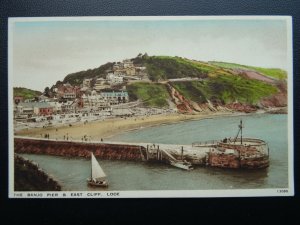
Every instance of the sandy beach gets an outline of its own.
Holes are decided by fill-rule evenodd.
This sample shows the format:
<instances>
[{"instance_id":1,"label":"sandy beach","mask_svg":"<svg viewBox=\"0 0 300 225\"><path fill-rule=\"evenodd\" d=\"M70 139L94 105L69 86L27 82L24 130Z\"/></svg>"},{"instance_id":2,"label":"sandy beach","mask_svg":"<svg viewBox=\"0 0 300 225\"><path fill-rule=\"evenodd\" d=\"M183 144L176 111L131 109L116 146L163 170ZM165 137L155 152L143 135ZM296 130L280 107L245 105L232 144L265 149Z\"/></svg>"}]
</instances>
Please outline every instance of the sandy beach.
<instances>
[{"instance_id":1,"label":"sandy beach","mask_svg":"<svg viewBox=\"0 0 300 225\"><path fill-rule=\"evenodd\" d=\"M191 115L185 114L179 114L157 115L138 117L119 118L107 119L103 121L96 121L87 123L75 124L71 126L66 125L58 127L38 128L34 128L26 130L22 130L15 133L15 135L35 137L39 138L44 137L45 134L49 134L49 139L66 140L81 140L85 137L88 140L96 141L100 141L115 135L119 133L124 132L131 130L138 129L142 129L147 127L160 125L165 124L177 123L181 121L194 120L223 116L231 116L240 115L244 113L229 113L219 112L217 113L207 113Z\"/></svg>"}]
</instances>

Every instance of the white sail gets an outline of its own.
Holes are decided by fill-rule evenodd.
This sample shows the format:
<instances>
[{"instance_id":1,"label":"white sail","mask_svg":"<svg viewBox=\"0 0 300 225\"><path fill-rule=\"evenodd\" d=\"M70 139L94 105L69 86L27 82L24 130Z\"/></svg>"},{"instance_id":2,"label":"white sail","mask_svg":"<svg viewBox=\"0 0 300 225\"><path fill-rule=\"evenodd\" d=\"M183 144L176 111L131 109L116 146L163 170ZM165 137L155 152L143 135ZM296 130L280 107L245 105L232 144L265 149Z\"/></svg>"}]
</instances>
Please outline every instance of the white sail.
<instances>
[{"instance_id":1,"label":"white sail","mask_svg":"<svg viewBox=\"0 0 300 225\"><path fill-rule=\"evenodd\" d=\"M106 175L100 166L98 162L94 156L92 152L91 154L91 158L92 170L91 176L92 174L92 179L100 180L105 178L106 176Z\"/></svg>"}]
</instances>

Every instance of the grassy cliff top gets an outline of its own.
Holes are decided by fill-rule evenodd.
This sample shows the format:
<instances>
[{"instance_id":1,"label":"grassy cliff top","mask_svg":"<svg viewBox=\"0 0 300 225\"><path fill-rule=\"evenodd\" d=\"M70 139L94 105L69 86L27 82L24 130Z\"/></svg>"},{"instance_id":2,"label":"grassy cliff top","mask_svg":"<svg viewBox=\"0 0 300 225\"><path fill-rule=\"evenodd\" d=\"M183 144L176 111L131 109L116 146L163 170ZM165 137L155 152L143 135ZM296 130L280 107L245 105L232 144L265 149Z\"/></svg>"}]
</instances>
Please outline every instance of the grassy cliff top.
<instances>
[{"instance_id":1,"label":"grassy cliff top","mask_svg":"<svg viewBox=\"0 0 300 225\"><path fill-rule=\"evenodd\" d=\"M134 83L127 86L127 89L131 100L135 100L139 99L143 101L144 105L151 107L167 107L168 105L167 99L169 98L169 95L165 85L161 84L153 83L148 83L140 82L138 83Z\"/></svg>"},{"instance_id":2,"label":"grassy cliff top","mask_svg":"<svg viewBox=\"0 0 300 225\"><path fill-rule=\"evenodd\" d=\"M286 79L287 79L287 72L281 69L275 68L266 68L250 66L237 64L233 63L219 62L211 61L213 62L208 62L212 65L219 66L224 68L233 69L239 69L255 71L267 76L281 80Z\"/></svg>"},{"instance_id":3,"label":"grassy cliff top","mask_svg":"<svg viewBox=\"0 0 300 225\"><path fill-rule=\"evenodd\" d=\"M40 96L42 93L40 91L32 90L27 88L19 87L14 87L13 90L13 95L14 97L19 96L24 98L25 99L32 99L32 98Z\"/></svg>"},{"instance_id":4,"label":"grassy cliff top","mask_svg":"<svg viewBox=\"0 0 300 225\"><path fill-rule=\"evenodd\" d=\"M278 89L274 86L260 81L247 79L237 76L220 76L201 81L177 82L173 82L172 85L182 94L188 99L200 103L204 103L208 100L213 101L218 101L222 103L222 104L226 104L237 101L242 103L255 104L264 97L277 93Z\"/></svg>"}]
</instances>

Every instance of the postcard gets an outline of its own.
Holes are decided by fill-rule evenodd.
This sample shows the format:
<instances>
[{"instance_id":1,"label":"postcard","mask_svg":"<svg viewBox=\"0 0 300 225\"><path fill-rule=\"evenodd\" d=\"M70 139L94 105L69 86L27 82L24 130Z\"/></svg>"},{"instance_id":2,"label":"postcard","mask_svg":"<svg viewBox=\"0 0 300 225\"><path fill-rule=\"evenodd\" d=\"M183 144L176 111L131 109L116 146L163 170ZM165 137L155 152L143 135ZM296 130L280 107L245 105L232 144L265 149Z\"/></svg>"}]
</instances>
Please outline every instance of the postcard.
<instances>
[{"instance_id":1,"label":"postcard","mask_svg":"<svg viewBox=\"0 0 300 225\"><path fill-rule=\"evenodd\" d=\"M45 17L9 18L8 38L9 124L9 198L110 198L225 197L294 196L293 153L293 93L292 18L287 16L159 16L155 17Z\"/></svg>"}]
</instances>

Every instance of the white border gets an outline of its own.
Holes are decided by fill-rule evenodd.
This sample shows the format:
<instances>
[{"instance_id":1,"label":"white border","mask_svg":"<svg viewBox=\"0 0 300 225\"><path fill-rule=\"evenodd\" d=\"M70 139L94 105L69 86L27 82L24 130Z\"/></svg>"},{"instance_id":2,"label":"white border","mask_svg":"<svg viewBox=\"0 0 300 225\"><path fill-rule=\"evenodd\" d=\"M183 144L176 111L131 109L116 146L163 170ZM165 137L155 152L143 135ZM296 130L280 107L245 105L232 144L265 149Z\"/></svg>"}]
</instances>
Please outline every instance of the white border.
<instances>
[{"instance_id":1,"label":"white border","mask_svg":"<svg viewBox=\"0 0 300 225\"><path fill-rule=\"evenodd\" d=\"M9 164L9 197L12 198L149 198L153 197L160 198L173 198L202 197L252 197L275 196L294 196L294 161L293 120L293 61L292 16L137 16L139 17L131 16L126 17L122 16L107 17L17 17L12 17L8 19L8 90L9 134L9 156L8 160ZM149 191L101 191L97 192L81 191L38 192L14 192L14 155L13 113L13 84L12 80L13 68L13 28L15 22L52 21L139 21L160 21L189 20L285 20L287 28L287 62L288 84L288 188L270 189L243 189L209 190L181 190L171 191L167 190Z\"/></svg>"},{"instance_id":2,"label":"white border","mask_svg":"<svg viewBox=\"0 0 300 225\"><path fill-rule=\"evenodd\" d=\"M292 17L288 17L286 20L287 26L287 59L288 85L288 162L289 188L291 192L294 196L294 133L293 126L294 124L293 119L294 115L293 106L293 56L293 38Z\"/></svg>"}]
</instances>

